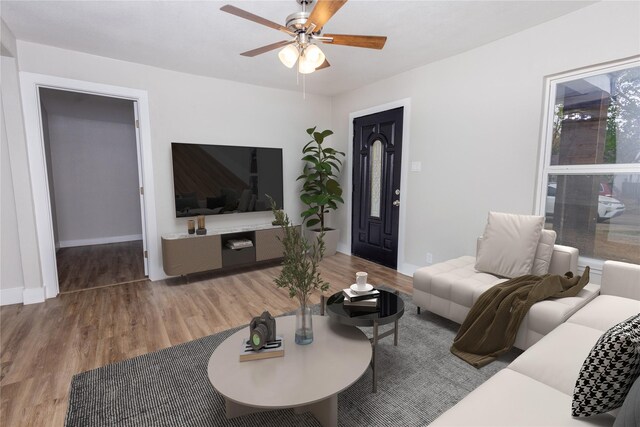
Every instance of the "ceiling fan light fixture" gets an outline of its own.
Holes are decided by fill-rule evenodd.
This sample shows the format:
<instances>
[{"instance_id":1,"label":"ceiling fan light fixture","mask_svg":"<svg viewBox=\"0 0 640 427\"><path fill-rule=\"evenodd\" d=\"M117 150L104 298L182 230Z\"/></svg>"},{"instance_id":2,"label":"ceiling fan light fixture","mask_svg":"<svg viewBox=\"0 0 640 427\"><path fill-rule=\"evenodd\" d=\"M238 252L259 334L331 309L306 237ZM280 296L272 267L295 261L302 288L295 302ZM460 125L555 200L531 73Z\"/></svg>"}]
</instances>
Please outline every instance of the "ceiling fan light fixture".
<instances>
[{"instance_id":1,"label":"ceiling fan light fixture","mask_svg":"<svg viewBox=\"0 0 640 427\"><path fill-rule=\"evenodd\" d=\"M299 55L299 51L294 45L290 44L279 51L278 56L283 65L289 68L293 67L298 59Z\"/></svg>"},{"instance_id":2,"label":"ceiling fan light fixture","mask_svg":"<svg viewBox=\"0 0 640 427\"><path fill-rule=\"evenodd\" d=\"M316 45L310 44L312 45L307 46L304 51L304 55L307 61L313 64L314 69L322 65L325 60L325 55L320 48Z\"/></svg>"},{"instance_id":3,"label":"ceiling fan light fixture","mask_svg":"<svg viewBox=\"0 0 640 427\"><path fill-rule=\"evenodd\" d=\"M306 52L303 52L300 56L298 63L298 69L299 73L304 74L309 74L315 71L316 67L312 62L308 60L306 56Z\"/></svg>"},{"instance_id":4,"label":"ceiling fan light fixture","mask_svg":"<svg viewBox=\"0 0 640 427\"><path fill-rule=\"evenodd\" d=\"M282 25L228 4L221 7L222 11L284 33L291 37L290 39L274 43L241 53L244 57L254 57L277 49L281 49L278 54L280 60L286 67L292 68L298 60L298 72L308 74L331 66L321 49L313 43L327 43L338 45L374 49L383 49L387 36L373 36L342 34L321 34L325 25L348 0L295 0L302 6L302 10L287 16L286 26ZM307 6L315 2L312 12L307 12Z\"/></svg>"}]
</instances>

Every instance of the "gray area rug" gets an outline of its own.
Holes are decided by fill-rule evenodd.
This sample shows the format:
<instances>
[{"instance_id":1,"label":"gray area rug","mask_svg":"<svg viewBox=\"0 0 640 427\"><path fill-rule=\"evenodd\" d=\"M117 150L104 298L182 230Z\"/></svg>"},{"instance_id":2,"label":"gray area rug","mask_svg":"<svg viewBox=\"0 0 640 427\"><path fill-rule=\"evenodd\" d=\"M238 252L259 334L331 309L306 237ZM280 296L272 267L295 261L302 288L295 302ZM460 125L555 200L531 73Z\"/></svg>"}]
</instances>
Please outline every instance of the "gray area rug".
<instances>
[{"instance_id":1,"label":"gray area rug","mask_svg":"<svg viewBox=\"0 0 640 427\"><path fill-rule=\"evenodd\" d=\"M236 328L196 340L75 375L72 381L65 426L320 426L310 414L295 415L292 410L272 411L226 420L223 397L212 388L207 376L207 363L214 349L225 339L240 328ZM428 424L516 357L521 351L514 350L482 369L476 369L451 354L449 349L459 325L429 313L416 314L416 308L408 296L402 295L405 302L405 313L399 324L399 344L394 348L392 336L381 340L378 345L378 392L371 393L371 371L367 371L363 377L348 389L339 394L339 425L344 426L415 426Z\"/></svg>"}]
</instances>

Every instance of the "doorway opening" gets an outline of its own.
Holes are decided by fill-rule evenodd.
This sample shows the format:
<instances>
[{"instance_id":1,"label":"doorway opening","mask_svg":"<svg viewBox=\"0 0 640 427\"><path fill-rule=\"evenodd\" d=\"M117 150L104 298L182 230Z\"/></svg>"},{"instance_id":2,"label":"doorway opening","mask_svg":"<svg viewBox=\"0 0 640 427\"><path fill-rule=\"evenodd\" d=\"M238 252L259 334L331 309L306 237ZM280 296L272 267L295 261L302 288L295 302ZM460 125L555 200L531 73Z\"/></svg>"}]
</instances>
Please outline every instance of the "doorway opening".
<instances>
[{"instance_id":1,"label":"doorway opening","mask_svg":"<svg viewBox=\"0 0 640 427\"><path fill-rule=\"evenodd\" d=\"M355 118L353 122L353 165L352 224L351 253L355 255L394 269L398 267L398 253L400 230L400 222L403 124L404 107L400 107Z\"/></svg>"},{"instance_id":2,"label":"doorway opening","mask_svg":"<svg viewBox=\"0 0 640 427\"><path fill-rule=\"evenodd\" d=\"M41 125L45 158L59 291L63 293L144 280L148 273L146 258L145 228L140 145L136 101L113 97L40 87L39 92Z\"/></svg>"}]
</instances>

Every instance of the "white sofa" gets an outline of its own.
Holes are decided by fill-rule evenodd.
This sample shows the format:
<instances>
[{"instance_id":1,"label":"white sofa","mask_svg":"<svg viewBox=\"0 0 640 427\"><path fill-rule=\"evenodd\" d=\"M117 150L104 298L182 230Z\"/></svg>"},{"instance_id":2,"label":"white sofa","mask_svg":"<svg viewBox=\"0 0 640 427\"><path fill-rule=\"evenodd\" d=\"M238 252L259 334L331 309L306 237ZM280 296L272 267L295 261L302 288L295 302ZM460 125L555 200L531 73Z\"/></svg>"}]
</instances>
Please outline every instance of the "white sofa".
<instances>
[{"instance_id":1,"label":"white sofa","mask_svg":"<svg viewBox=\"0 0 640 427\"><path fill-rule=\"evenodd\" d=\"M473 391L457 404L434 421L430 426L611 426L615 420L611 413L583 418L571 418L571 406L573 391L581 366L591 349L603 333L611 327L640 312L640 265L608 261L604 265L602 277L601 294L532 346L506 367Z\"/></svg>"},{"instance_id":2,"label":"white sofa","mask_svg":"<svg viewBox=\"0 0 640 427\"><path fill-rule=\"evenodd\" d=\"M484 291L497 284L506 281L491 274L479 272L474 269L476 258L471 255L458 258L418 269L413 275L413 300L420 312L421 308L461 324L474 303ZM524 351L556 327L566 321L569 317L596 297L600 289L598 285L590 283L575 297L545 300L534 304L522 322L514 345ZM569 271L577 272L578 250L574 248L555 244L549 267L549 274L563 274Z\"/></svg>"}]
</instances>

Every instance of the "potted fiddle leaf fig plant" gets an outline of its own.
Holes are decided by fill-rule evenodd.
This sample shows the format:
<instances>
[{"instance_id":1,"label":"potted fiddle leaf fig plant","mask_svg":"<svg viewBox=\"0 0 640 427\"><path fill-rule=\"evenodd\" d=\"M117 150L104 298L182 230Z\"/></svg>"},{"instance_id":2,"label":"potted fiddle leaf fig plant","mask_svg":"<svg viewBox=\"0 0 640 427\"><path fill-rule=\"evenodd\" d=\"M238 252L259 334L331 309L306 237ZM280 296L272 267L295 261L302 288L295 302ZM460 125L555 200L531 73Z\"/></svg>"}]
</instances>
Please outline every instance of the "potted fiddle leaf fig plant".
<instances>
[{"instance_id":1,"label":"potted fiddle leaf fig plant","mask_svg":"<svg viewBox=\"0 0 640 427\"><path fill-rule=\"evenodd\" d=\"M309 298L311 292L319 290L325 293L329 288L329 283L322 279L319 270L319 265L324 249L324 243L322 239L318 239L311 244L302 235L300 228L292 225L287 214L282 210L277 209L275 203L271 198L271 206L275 219L283 231L283 236L279 239L283 246L283 266L279 276L275 281L277 287L287 289L291 298L297 298L300 306L296 313L295 343L300 344L310 344L313 340L312 316Z\"/></svg>"},{"instance_id":2,"label":"potted fiddle leaf fig plant","mask_svg":"<svg viewBox=\"0 0 640 427\"><path fill-rule=\"evenodd\" d=\"M305 131L313 138L302 148L303 155L302 159L305 163L302 174L296 179L304 181L299 199L308 207L300 214L309 230L310 241L314 241L319 237L323 240L325 247L325 255L332 255L336 253L339 236L339 230L327 227L325 214L337 209L339 203L344 203L342 196L343 192L338 179L342 162L340 157L345 157L344 153L323 145L327 137L334 133L330 130L316 132L316 126Z\"/></svg>"}]
</instances>

